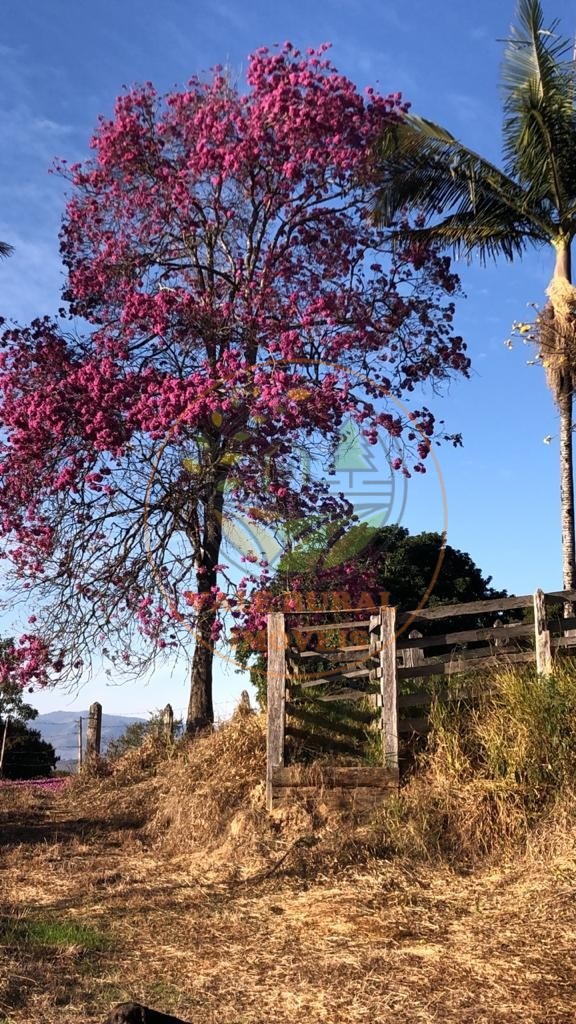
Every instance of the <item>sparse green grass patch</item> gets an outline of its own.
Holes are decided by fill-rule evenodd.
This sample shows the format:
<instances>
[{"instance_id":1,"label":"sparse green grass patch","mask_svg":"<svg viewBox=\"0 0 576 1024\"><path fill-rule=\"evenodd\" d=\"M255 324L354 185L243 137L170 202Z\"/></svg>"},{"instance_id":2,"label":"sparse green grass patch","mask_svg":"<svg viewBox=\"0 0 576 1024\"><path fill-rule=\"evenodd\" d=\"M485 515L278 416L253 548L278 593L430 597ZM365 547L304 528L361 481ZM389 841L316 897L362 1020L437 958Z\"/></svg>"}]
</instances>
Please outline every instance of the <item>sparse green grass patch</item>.
<instances>
[{"instance_id":1,"label":"sparse green grass patch","mask_svg":"<svg viewBox=\"0 0 576 1024\"><path fill-rule=\"evenodd\" d=\"M85 924L73 921L50 918L16 917L2 916L0 920L0 946L39 947L60 948L79 947L85 950L96 951L105 951L111 949L112 941L110 937Z\"/></svg>"}]
</instances>

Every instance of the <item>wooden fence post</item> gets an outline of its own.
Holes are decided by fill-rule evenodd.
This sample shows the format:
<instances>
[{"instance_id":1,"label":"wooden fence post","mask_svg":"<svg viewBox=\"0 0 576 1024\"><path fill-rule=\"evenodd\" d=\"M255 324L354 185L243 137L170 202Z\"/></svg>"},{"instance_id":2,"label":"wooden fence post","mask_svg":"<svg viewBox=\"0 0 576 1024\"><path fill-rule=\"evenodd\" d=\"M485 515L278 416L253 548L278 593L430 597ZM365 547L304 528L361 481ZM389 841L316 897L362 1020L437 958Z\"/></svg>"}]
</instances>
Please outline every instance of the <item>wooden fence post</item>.
<instances>
[{"instance_id":1,"label":"wooden fence post","mask_svg":"<svg viewBox=\"0 0 576 1024\"><path fill-rule=\"evenodd\" d=\"M398 719L396 645L395 627L396 611L394 607L382 606L380 610L380 685L382 716L383 758L385 766L398 776Z\"/></svg>"},{"instance_id":2,"label":"wooden fence post","mask_svg":"<svg viewBox=\"0 0 576 1024\"><path fill-rule=\"evenodd\" d=\"M83 736L82 717L79 717L77 725L78 725L77 740L77 748L78 772L80 772L82 768L83 762Z\"/></svg>"},{"instance_id":3,"label":"wooden fence post","mask_svg":"<svg viewBox=\"0 0 576 1024\"><path fill-rule=\"evenodd\" d=\"M273 795L273 768L284 765L286 660L285 621L283 612L268 613L267 717L267 810L272 811Z\"/></svg>"},{"instance_id":4,"label":"wooden fence post","mask_svg":"<svg viewBox=\"0 0 576 1024\"><path fill-rule=\"evenodd\" d=\"M379 611L378 614L371 615L369 619L369 659L372 667L369 672L369 681L372 683L379 681L380 677L380 625L381 619ZM376 708L380 707L381 701L380 694L373 693L370 697L371 706Z\"/></svg>"},{"instance_id":5,"label":"wooden fence post","mask_svg":"<svg viewBox=\"0 0 576 1024\"><path fill-rule=\"evenodd\" d=\"M162 737L166 743L170 743L173 741L174 729L174 713L171 705L167 704L165 708L163 709L161 717L161 723Z\"/></svg>"},{"instance_id":6,"label":"wooden fence post","mask_svg":"<svg viewBox=\"0 0 576 1024\"><path fill-rule=\"evenodd\" d=\"M238 713L243 715L247 715L252 714L252 711L249 694L247 690L242 690L237 708Z\"/></svg>"},{"instance_id":7,"label":"wooden fence post","mask_svg":"<svg viewBox=\"0 0 576 1024\"><path fill-rule=\"evenodd\" d=\"M87 727L86 742L86 758L87 762L95 760L100 755L101 735L102 705L95 701L90 707Z\"/></svg>"},{"instance_id":8,"label":"wooden fence post","mask_svg":"<svg viewBox=\"0 0 576 1024\"><path fill-rule=\"evenodd\" d=\"M547 627L546 609L544 592L540 589L537 589L534 594L534 617L535 639L536 666L538 674L546 676L550 675L552 671L552 662L551 651L550 632Z\"/></svg>"},{"instance_id":9,"label":"wooden fence post","mask_svg":"<svg viewBox=\"0 0 576 1024\"><path fill-rule=\"evenodd\" d=\"M422 664L424 661L424 651L420 648L409 648L402 651L404 667L408 667L412 668ZM423 634L417 630L412 630L409 634L409 639L422 639Z\"/></svg>"}]
</instances>

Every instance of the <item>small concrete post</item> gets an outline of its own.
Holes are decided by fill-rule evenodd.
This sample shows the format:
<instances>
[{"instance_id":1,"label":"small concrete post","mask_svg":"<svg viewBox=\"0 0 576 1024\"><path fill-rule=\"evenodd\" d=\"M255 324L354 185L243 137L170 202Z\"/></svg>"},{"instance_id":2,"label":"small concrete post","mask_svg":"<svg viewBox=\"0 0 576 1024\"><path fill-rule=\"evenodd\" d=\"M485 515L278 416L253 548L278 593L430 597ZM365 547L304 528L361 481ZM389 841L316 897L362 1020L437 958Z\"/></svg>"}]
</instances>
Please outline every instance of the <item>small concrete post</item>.
<instances>
[{"instance_id":1,"label":"small concrete post","mask_svg":"<svg viewBox=\"0 0 576 1024\"><path fill-rule=\"evenodd\" d=\"M86 758L87 762L94 761L100 756L101 739L102 705L98 702L94 702L90 707L87 727L86 742Z\"/></svg>"}]
</instances>

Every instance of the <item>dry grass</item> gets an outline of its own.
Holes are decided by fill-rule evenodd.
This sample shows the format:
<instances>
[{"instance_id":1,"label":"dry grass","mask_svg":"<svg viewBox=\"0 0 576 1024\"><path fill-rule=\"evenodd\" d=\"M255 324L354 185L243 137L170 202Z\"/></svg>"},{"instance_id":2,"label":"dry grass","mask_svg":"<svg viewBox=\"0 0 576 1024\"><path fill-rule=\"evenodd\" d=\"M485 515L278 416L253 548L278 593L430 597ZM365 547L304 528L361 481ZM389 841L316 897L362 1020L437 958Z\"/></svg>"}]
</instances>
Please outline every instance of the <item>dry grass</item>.
<instances>
[{"instance_id":1,"label":"dry grass","mask_svg":"<svg viewBox=\"0 0 576 1024\"><path fill-rule=\"evenodd\" d=\"M400 800L385 811L383 825L396 852L425 857L439 857L457 865L472 865L534 847L535 842L543 843L550 834L558 835L557 823L572 819L576 811L576 669L572 662L559 663L552 678L538 677L532 668L503 671L489 681L481 678L466 681L470 699L449 705L436 704L431 712L433 730L429 750L425 753L410 784L402 791Z\"/></svg>"},{"instance_id":2,"label":"dry grass","mask_svg":"<svg viewBox=\"0 0 576 1024\"><path fill-rule=\"evenodd\" d=\"M237 717L224 729L161 761L152 747L128 758L111 777L84 779L66 793L11 792L0 804L0 903L7 918L25 923L3 942L0 916L0 1015L11 1024L73 1024L103 1021L110 1004L130 997L203 1024L322 1024L410 1022L457 1024L565 1024L572 1021L576 981L576 834L567 801L546 807L548 827L521 828L526 840L521 854L509 844L507 858L480 863L468 858L468 845L489 832L482 819L489 813L499 835L498 814L511 821L509 802L496 803L489 776L476 779L477 816L465 826L465 810L471 814L473 790L468 791L459 818L446 816L446 808L455 807L455 779L440 772L442 744L421 777L373 823L357 823L323 815L317 807L302 807L267 818L263 808L263 722L256 716ZM444 849L448 851L450 832L464 856L444 857L437 830L444 813ZM35 923L28 931L45 942L26 943L26 921ZM518 815L526 812L510 784Z\"/></svg>"}]
</instances>

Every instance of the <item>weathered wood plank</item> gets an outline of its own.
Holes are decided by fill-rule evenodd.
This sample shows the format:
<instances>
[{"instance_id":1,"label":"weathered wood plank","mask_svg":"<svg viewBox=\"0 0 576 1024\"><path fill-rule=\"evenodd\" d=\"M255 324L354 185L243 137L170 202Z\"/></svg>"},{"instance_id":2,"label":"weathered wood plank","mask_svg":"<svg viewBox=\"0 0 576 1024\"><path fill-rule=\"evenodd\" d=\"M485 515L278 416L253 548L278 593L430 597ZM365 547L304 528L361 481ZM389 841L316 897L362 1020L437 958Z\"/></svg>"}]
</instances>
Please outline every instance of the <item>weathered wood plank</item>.
<instances>
[{"instance_id":1,"label":"weathered wood plank","mask_svg":"<svg viewBox=\"0 0 576 1024\"><path fill-rule=\"evenodd\" d=\"M310 650L298 652L300 658L315 658L330 661L341 659L344 660L367 660L370 656L370 646L367 644L334 649L320 650ZM366 655L365 659L361 658L364 651Z\"/></svg>"},{"instance_id":2,"label":"weathered wood plank","mask_svg":"<svg viewBox=\"0 0 576 1024\"><path fill-rule=\"evenodd\" d=\"M404 667L414 667L423 662L424 658L423 648L421 642L423 638L422 633L417 630L412 630L409 635L408 640L397 642L397 651L401 651L403 656L403 663Z\"/></svg>"},{"instance_id":3,"label":"weathered wood plank","mask_svg":"<svg viewBox=\"0 0 576 1024\"><path fill-rule=\"evenodd\" d=\"M289 633L293 633L312 632L312 633L328 631L337 631L341 629L349 629L369 626L369 620L365 619L356 621L350 620L339 622L335 622L331 624L309 625L300 625L290 628Z\"/></svg>"},{"instance_id":4,"label":"weathered wood plank","mask_svg":"<svg viewBox=\"0 0 576 1024\"><path fill-rule=\"evenodd\" d=\"M324 695L314 695L314 703L328 703L341 701L354 702L369 698L380 692L375 690L359 690L348 688L343 688L342 690L332 693ZM361 712L354 708L350 708L347 712L350 716L364 714L369 714L369 712Z\"/></svg>"},{"instance_id":5,"label":"weathered wood plank","mask_svg":"<svg viewBox=\"0 0 576 1024\"><path fill-rule=\"evenodd\" d=\"M268 615L267 631L268 635L267 698L267 807L271 810L272 802L272 769L276 766L284 764L285 721L285 677L286 671L285 648L285 625L283 612L273 612Z\"/></svg>"},{"instance_id":6,"label":"weathered wood plank","mask_svg":"<svg viewBox=\"0 0 576 1024\"><path fill-rule=\"evenodd\" d=\"M382 712L383 754L385 766L393 772L398 772L398 721L397 688L396 641L395 631L396 627L396 612L394 607L381 607L380 613L380 683Z\"/></svg>"},{"instance_id":7,"label":"weathered wood plank","mask_svg":"<svg viewBox=\"0 0 576 1024\"><path fill-rule=\"evenodd\" d=\"M331 766L315 765L311 767L303 765L291 765L273 768L272 780L275 787L289 787L302 785L313 781L326 786L332 785L342 787L380 787L385 788L396 780L395 774L384 767L362 766Z\"/></svg>"},{"instance_id":8,"label":"weathered wood plank","mask_svg":"<svg viewBox=\"0 0 576 1024\"><path fill-rule=\"evenodd\" d=\"M424 620L433 620L469 614L483 614L494 611L494 612L531 607L533 599L531 594L521 596L462 603L450 605L445 605L417 610L410 612L399 613L398 621L403 623L413 618L415 621Z\"/></svg>"},{"instance_id":9,"label":"weathered wood plank","mask_svg":"<svg viewBox=\"0 0 576 1024\"><path fill-rule=\"evenodd\" d=\"M536 666L538 674L549 676L552 671L552 662L550 636L550 632L547 627L545 595L541 589L537 589L534 594L533 600L534 608L534 626Z\"/></svg>"},{"instance_id":10,"label":"weathered wood plank","mask_svg":"<svg viewBox=\"0 0 576 1024\"><path fill-rule=\"evenodd\" d=\"M570 650L576 650L576 636L564 636L560 637L551 637L551 647L554 649L565 649L566 653L570 653Z\"/></svg>"},{"instance_id":11,"label":"weathered wood plank","mask_svg":"<svg viewBox=\"0 0 576 1024\"><path fill-rule=\"evenodd\" d=\"M411 668L398 668L398 679L408 679L429 676L450 676L458 674L472 673L481 668L505 668L507 664L521 664L535 661L533 651L528 651L503 655L495 654L490 657L447 659L435 661L431 660L422 665ZM480 650L477 654L482 655Z\"/></svg>"},{"instance_id":12,"label":"weathered wood plank","mask_svg":"<svg viewBox=\"0 0 576 1024\"><path fill-rule=\"evenodd\" d=\"M571 602L576 601L576 590L573 591L567 590L566 591L552 592L545 592L544 597L546 603L552 603L560 601Z\"/></svg>"},{"instance_id":13,"label":"weathered wood plank","mask_svg":"<svg viewBox=\"0 0 576 1024\"><path fill-rule=\"evenodd\" d=\"M534 628L532 624L501 624L496 637L494 626L476 629L431 636L412 639L412 632L407 640L400 636L397 642L397 651L406 652L414 648L424 650L441 646L458 645L462 643L483 640L496 641L500 644L508 638L524 637L533 635Z\"/></svg>"},{"instance_id":14,"label":"weathered wood plank","mask_svg":"<svg viewBox=\"0 0 576 1024\"><path fill-rule=\"evenodd\" d=\"M368 678L374 670L367 668L359 670L347 672L335 672L327 676L323 675L316 678L309 677L301 680L299 684L302 689L307 689L322 685L337 683L351 679L362 678Z\"/></svg>"},{"instance_id":15,"label":"weathered wood plank","mask_svg":"<svg viewBox=\"0 0 576 1024\"><path fill-rule=\"evenodd\" d=\"M387 788L376 788L364 787L356 789L344 788L328 788L320 789L314 786L288 787L278 789L274 787L272 809L277 810L288 808L299 802L310 800L322 805L329 810L346 812L356 814L368 813L382 806L384 802L398 792L398 784L395 779Z\"/></svg>"}]
</instances>

